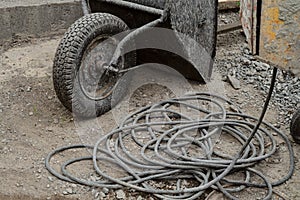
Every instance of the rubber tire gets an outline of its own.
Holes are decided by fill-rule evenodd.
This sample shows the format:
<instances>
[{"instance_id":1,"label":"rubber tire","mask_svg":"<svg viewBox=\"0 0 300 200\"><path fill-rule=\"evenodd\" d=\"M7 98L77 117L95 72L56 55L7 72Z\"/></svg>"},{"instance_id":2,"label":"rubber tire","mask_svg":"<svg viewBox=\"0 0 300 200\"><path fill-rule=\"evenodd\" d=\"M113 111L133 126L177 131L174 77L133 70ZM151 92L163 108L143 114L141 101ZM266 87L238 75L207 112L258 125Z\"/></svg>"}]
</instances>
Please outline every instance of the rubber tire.
<instances>
[{"instance_id":1,"label":"rubber tire","mask_svg":"<svg viewBox=\"0 0 300 200\"><path fill-rule=\"evenodd\" d=\"M291 119L291 124L290 128L291 134L293 138L296 143L300 144L300 110L299 108L293 116L292 121Z\"/></svg>"},{"instance_id":2,"label":"rubber tire","mask_svg":"<svg viewBox=\"0 0 300 200\"><path fill-rule=\"evenodd\" d=\"M78 81L76 77L85 51L91 42L96 38L102 34L112 36L120 33L129 30L128 26L120 19L113 15L105 13L94 13L85 16L76 21L68 30L65 34L59 45L54 59L53 72L53 80L54 88L58 98L61 102L69 111L73 112L76 116L87 117L87 118L96 117L110 110L112 105L111 106L112 94L105 99L96 101L87 98L81 90L77 89ZM130 61L125 60L126 65L130 66Z\"/></svg>"}]
</instances>

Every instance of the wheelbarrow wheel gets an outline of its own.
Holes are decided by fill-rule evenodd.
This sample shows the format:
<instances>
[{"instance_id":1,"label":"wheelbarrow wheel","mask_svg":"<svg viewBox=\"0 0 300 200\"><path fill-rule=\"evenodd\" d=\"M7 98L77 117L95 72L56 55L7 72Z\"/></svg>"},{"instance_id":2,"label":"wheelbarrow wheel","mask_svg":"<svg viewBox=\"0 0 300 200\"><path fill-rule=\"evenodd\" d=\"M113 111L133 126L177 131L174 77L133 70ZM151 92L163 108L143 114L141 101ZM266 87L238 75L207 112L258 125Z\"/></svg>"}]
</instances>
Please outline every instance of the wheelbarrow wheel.
<instances>
[{"instance_id":1,"label":"wheelbarrow wheel","mask_svg":"<svg viewBox=\"0 0 300 200\"><path fill-rule=\"evenodd\" d=\"M296 143L300 144L300 109L298 109L298 110L294 115L291 121L291 124L290 128L291 134Z\"/></svg>"},{"instance_id":2,"label":"wheelbarrow wheel","mask_svg":"<svg viewBox=\"0 0 300 200\"><path fill-rule=\"evenodd\" d=\"M102 13L94 13L85 16L75 22L66 33L59 45L55 56L53 68L53 81L55 90L58 98L67 109L73 112L76 116L87 117L96 117L110 110L112 106L113 102L118 102L126 91L121 86L127 83L119 83L117 74L108 73L105 67L110 61L117 45L121 38L120 33L129 30L128 26L119 18L110 14ZM119 64L120 68L126 68L134 64L136 58L131 54L122 57ZM118 83L119 87L115 87Z\"/></svg>"}]
</instances>

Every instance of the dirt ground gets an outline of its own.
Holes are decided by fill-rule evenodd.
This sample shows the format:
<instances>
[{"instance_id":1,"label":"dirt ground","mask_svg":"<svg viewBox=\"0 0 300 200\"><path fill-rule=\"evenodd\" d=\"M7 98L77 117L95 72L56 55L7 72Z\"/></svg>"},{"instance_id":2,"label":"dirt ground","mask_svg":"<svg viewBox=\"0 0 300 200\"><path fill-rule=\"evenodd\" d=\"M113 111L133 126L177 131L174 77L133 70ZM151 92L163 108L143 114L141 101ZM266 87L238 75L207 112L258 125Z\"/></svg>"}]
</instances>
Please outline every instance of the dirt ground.
<instances>
[{"instance_id":1,"label":"dirt ground","mask_svg":"<svg viewBox=\"0 0 300 200\"><path fill-rule=\"evenodd\" d=\"M44 160L48 153L55 148L65 145L76 144L83 142L76 132L77 127L71 114L64 108L56 97L52 83L52 62L56 48L61 37L57 37L31 40L30 42L17 44L1 53L0 60L0 146L0 199L21 199L25 200L34 199L99 199L99 189L85 187L78 185L66 183L55 178L44 168ZM232 88L228 83L223 81L219 73L215 71L211 86L204 86L194 82L190 83L195 91L200 91L208 87L223 93L225 88L226 96L240 105L244 112L255 116L259 116L265 95L248 84L241 82L242 89L237 91ZM132 95L130 102L131 110L173 96L165 88L152 84L141 88ZM280 193L286 199L300 199L300 168L299 163L300 145L293 144L296 161L296 171L292 179L282 186L275 188L276 192ZM287 168L283 152L276 166L270 168L266 171L270 176L275 178L281 175L277 171L283 171ZM112 121L113 113L108 113L97 119L105 133L116 126ZM232 43L238 44L244 38L238 35L236 38L221 42L218 47L218 57L223 56L222 51L230 50ZM276 106L271 105L265 120L275 125L278 121L278 114ZM134 192L126 194L128 199L152 199L149 195ZM289 124L285 124L279 128L289 136ZM115 193L110 190L104 199L116 199ZM78 168L79 173L82 168Z\"/></svg>"}]
</instances>

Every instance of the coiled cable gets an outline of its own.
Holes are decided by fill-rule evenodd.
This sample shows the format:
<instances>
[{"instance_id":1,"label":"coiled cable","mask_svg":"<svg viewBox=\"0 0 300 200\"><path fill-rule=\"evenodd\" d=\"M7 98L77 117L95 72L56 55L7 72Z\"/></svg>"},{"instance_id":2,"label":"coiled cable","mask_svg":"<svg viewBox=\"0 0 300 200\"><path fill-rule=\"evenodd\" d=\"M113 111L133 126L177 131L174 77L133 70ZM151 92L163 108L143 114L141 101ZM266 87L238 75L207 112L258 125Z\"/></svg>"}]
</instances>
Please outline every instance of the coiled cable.
<instances>
[{"instance_id":1,"label":"coiled cable","mask_svg":"<svg viewBox=\"0 0 300 200\"><path fill-rule=\"evenodd\" d=\"M167 100L145 107L126 117L118 127L99 139L94 146L76 145L58 148L49 154L46 159L46 167L50 173L62 180L89 186L116 189L124 187L151 194L162 199L196 199L203 195L208 189L218 190L231 199L239 199L233 194L242 191L247 187L264 188L268 191L264 199L271 199L273 186L277 186L285 182L292 176L294 169L294 155L292 147L286 135L268 123L263 122L276 80L277 69L275 67L269 94L267 98L261 115L259 119L245 114L235 106L236 112L228 111L235 104L230 101L215 94L203 93L189 94L183 97ZM274 133L284 141L289 151L289 170L286 176L275 182L270 182L265 174L253 168L259 163L275 154L277 144ZM61 165L61 172L56 171L50 164L52 157L67 150L85 148L93 150L92 156L74 158L67 161ZM87 160L92 160L95 172L102 178L98 181L85 180L74 175L67 168L75 163ZM227 139L241 149L236 153L223 152L220 145ZM122 172L123 176L117 178L108 173L104 165L110 166L114 170ZM244 174L243 181L231 180L229 176L238 172ZM253 176L260 178L264 183L252 182ZM224 187L229 184L234 187Z\"/></svg>"}]
</instances>

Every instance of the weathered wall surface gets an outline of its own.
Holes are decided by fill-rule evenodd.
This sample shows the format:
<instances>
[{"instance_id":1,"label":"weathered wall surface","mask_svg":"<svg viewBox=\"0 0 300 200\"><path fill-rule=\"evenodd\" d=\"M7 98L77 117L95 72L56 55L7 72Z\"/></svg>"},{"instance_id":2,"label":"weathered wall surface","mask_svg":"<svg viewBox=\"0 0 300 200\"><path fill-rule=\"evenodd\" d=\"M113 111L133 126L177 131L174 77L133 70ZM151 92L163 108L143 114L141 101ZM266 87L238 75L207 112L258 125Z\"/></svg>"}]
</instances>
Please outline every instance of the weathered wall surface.
<instances>
[{"instance_id":1,"label":"weathered wall surface","mask_svg":"<svg viewBox=\"0 0 300 200\"><path fill-rule=\"evenodd\" d=\"M263 0L262 15L261 34L260 43L260 56L265 59L270 61L279 67L285 70L290 71L300 77L300 9L300 0Z\"/></svg>"},{"instance_id":2,"label":"weathered wall surface","mask_svg":"<svg viewBox=\"0 0 300 200\"><path fill-rule=\"evenodd\" d=\"M68 1L47 1L43 0L39 2L33 1L18 1L14 0L14 1L7 3L1 2L0 7L0 43L11 40L14 36L29 36L38 37L50 35L54 33L62 33L66 29L77 19L82 15L81 5L79 1L70 0Z\"/></svg>"}]
</instances>

